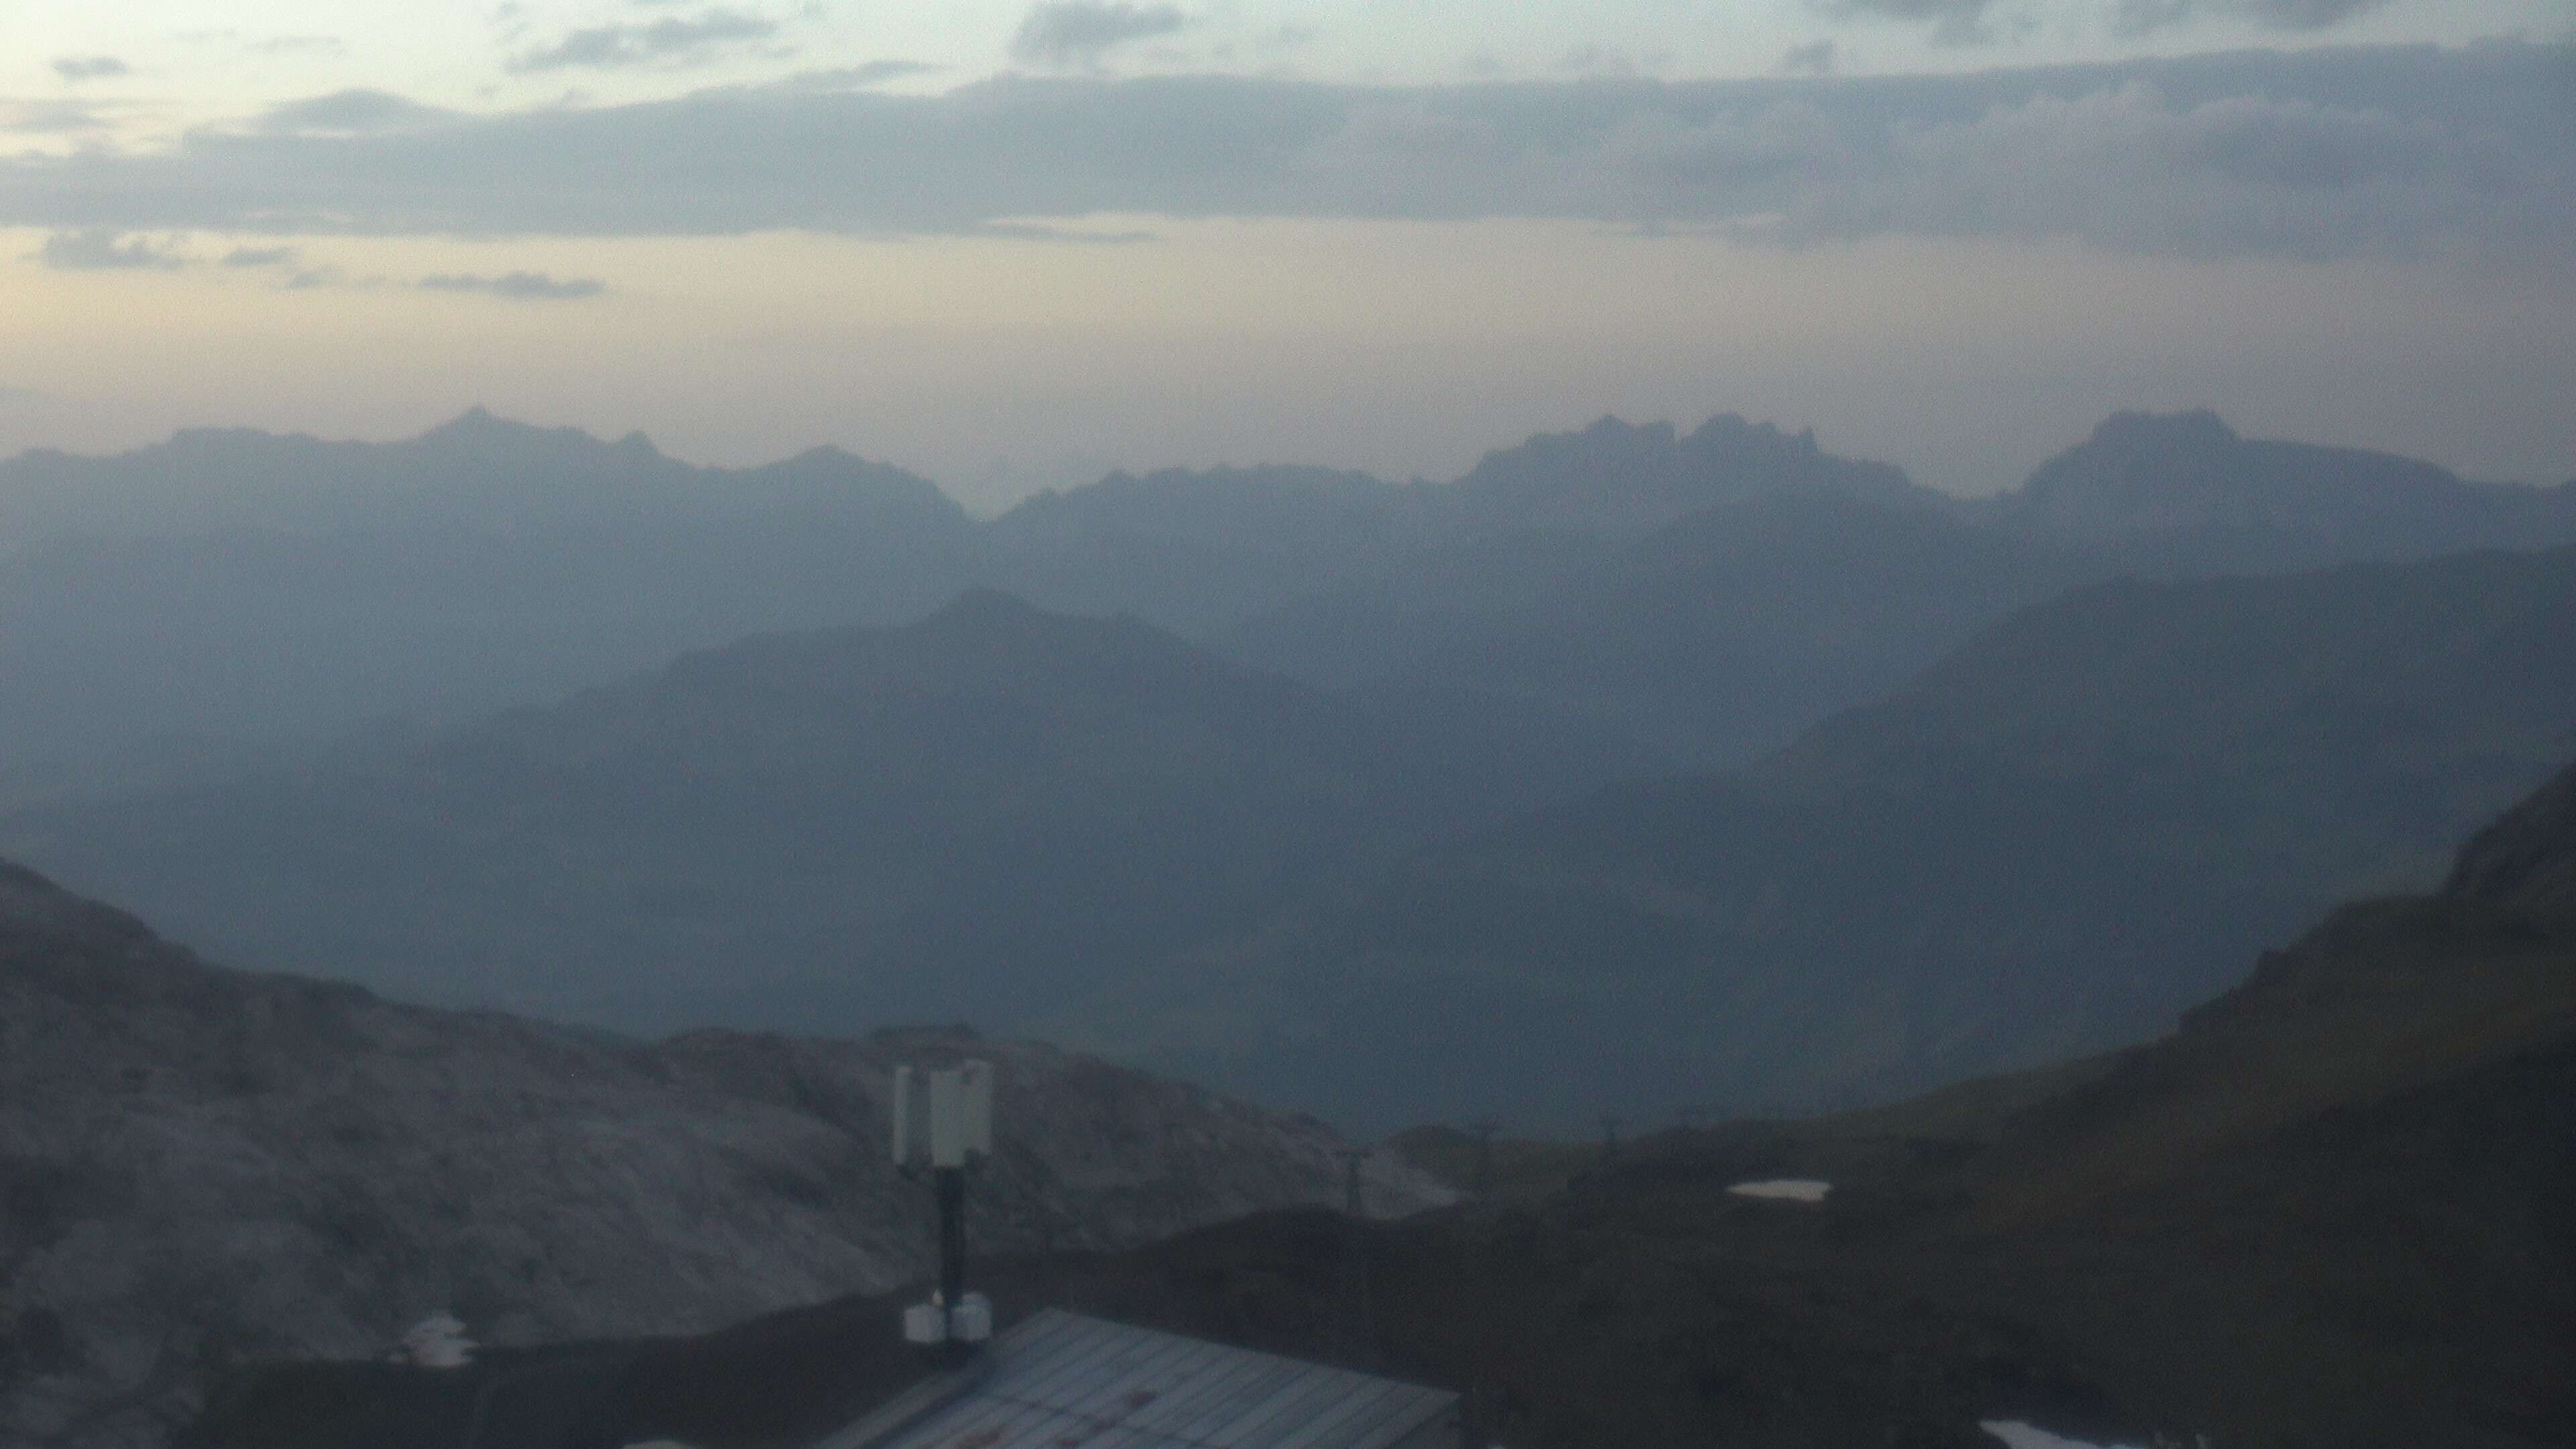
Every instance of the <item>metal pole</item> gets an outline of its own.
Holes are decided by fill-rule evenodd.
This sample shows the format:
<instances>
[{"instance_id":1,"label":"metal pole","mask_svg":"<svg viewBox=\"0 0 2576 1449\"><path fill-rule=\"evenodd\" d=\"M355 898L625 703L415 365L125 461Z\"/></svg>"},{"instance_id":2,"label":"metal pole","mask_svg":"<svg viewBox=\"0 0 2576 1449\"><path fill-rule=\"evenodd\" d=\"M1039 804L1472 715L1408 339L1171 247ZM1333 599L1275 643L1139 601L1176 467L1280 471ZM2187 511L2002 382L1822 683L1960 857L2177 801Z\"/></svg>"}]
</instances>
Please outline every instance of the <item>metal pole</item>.
<instances>
[{"instance_id":1,"label":"metal pole","mask_svg":"<svg viewBox=\"0 0 2576 1449\"><path fill-rule=\"evenodd\" d=\"M940 1233L940 1286L943 1320L947 1339L952 1345L956 1342L955 1315L964 1291L965 1274L964 1175L961 1167L941 1167L934 1170Z\"/></svg>"}]
</instances>

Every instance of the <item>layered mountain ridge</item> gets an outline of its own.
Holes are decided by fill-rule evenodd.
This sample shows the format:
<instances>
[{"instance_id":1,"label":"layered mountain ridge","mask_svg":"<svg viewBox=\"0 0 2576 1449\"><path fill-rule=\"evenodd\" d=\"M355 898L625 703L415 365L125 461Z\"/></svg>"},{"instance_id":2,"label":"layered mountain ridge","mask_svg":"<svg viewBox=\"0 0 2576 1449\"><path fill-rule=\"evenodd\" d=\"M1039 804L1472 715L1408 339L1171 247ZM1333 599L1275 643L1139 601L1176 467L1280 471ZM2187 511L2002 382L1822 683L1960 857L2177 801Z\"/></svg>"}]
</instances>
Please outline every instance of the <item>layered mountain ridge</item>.
<instances>
[{"instance_id":1,"label":"layered mountain ridge","mask_svg":"<svg viewBox=\"0 0 2576 1449\"><path fill-rule=\"evenodd\" d=\"M1503 817L1646 764L1646 756L1511 707L1420 687L1329 693L1235 666L1142 621L1052 615L1003 594L976 591L911 626L758 636L544 708L528 708L352 766L263 772L167 793L68 802L7 816L0 838L90 891L139 902L220 957L338 976L441 1002L498 1004L641 1029L821 1021L851 1031L889 1020L1027 1021L1060 1009L1110 969L1240 925L1323 881L1366 873L1447 832Z\"/></svg>"},{"instance_id":2,"label":"layered mountain ridge","mask_svg":"<svg viewBox=\"0 0 2576 1449\"><path fill-rule=\"evenodd\" d=\"M2341 894L2425 880L2452 834L2526 785L2566 744L2565 554L2483 554L2242 581L2203 577L2249 551L2406 554L2504 535L2530 546L2571 491L2480 486L2402 459L2241 439L2210 415L2118 416L2012 496L1961 506L1779 429L1721 416L1691 434L1608 421L1499 452L1449 485L1287 467L1108 479L973 525L911 483L860 486L839 454L775 465L802 483L678 468L650 451L472 416L398 451L480 458L487 487L538 487L502 466L517 448L603 470L630 456L687 489L741 492L751 512L657 533L630 520L591 534L385 534L269 539L249 614L224 604L230 542L191 537L192 566L29 543L0 565L38 607L0 615L1 713L218 727L233 704L367 696L346 674L430 689L459 643L491 690L558 645L599 661L657 636L759 622L562 699L481 719L149 772L129 762L0 819L0 848L151 913L224 957L351 977L447 1003L485 1002L642 1028L949 1018L1027 1024L1385 1127L1423 1116L1828 1104L2105 1045L2159 1028L2256 946ZM855 532L759 501L802 492L913 500L932 530ZM991 575L1022 579L1031 602L944 591L896 627L850 624L883 600ZM1502 1081L1528 1051L1583 1058L1541 1097ZM1359 1102L1344 1063L1401 1063ZM53 632L65 596L98 601L98 616ZM1132 618L1051 614L1064 596Z\"/></svg>"},{"instance_id":3,"label":"layered mountain ridge","mask_svg":"<svg viewBox=\"0 0 2576 1449\"><path fill-rule=\"evenodd\" d=\"M391 716L438 726L569 692L756 632L910 621L970 586L998 587L1059 611L1135 614L1256 664L1326 686L1410 676L1476 680L1620 729L1690 767L1740 765L1826 712L1893 686L1981 623L2068 583L2118 574L2244 571L2576 539L2576 491L2466 484L2439 469L2363 453L2238 439L2213 418L2121 416L2003 499L1963 505L1909 482L1897 468L1835 457L1804 434L1721 414L1690 433L1610 419L1494 452L1454 482L1395 484L1359 474L1282 466L1113 476L976 523L922 478L825 448L755 469L696 468L663 457L640 434L615 442L510 422L478 409L406 443L364 444L207 429L113 458L33 452L0 462L0 663L23 687L0 697L0 801L155 773L204 775L249 751L295 750ZM1667 579L1735 568L1783 499L1842 509L1864 531L1923 529L1933 550L1954 520L2028 547L1947 590L1886 592L1869 559L1837 550L1829 527L1781 545L1813 578L1750 619L1681 619L1680 677L1670 659L1622 658L1637 624L1658 619ZM1829 628L1839 654L1812 691L1768 707L1767 661L1795 657ZM1728 686L1737 660L1753 660L1750 684ZM1710 706L1749 723L1710 728Z\"/></svg>"}]
</instances>

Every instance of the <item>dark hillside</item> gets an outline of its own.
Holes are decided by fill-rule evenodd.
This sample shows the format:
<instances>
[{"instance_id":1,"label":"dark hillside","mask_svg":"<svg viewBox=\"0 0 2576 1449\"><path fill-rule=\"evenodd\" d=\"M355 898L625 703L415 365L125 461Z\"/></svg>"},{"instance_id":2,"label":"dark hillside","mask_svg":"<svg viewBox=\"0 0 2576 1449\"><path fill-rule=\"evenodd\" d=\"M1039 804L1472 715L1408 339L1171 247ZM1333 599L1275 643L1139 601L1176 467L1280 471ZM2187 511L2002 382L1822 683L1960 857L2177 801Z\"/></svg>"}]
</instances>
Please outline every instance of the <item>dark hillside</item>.
<instances>
[{"instance_id":1,"label":"dark hillside","mask_svg":"<svg viewBox=\"0 0 2576 1449\"><path fill-rule=\"evenodd\" d=\"M519 710L360 768L259 772L216 786L62 803L0 822L13 847L84 888L125 899L221 953L459 1003L495 1003L642 1029L708 1022L853 1031L900 1020L1027 1021L1078 997L1110 972L1228 929L1302 888L1391 860L1428 840L1595 784L1634 758L1491 702L1415 688L1336 697L1236 667L1132 618L1102 621L1048 614L999 593L972 593L910 628L759 636L542 710Z\"/></svg>"},{"instance_id":2,"label":"dark hillside","mask_svg":"<svg viewBox=\"0 0 2576 1449\"><path fill-rule=\"evenodd\" d=\"M2451 842L2533 786L2576 739L2576 549L2534 554L2489 553L2269 579L2107 583L2018 613L1883 703L1842 713L1745 774L1618 786L1411 858L1365 890L1315 900L1235 946L1200 953L1142 997L1185 1021L1213 999L1239 1021L1284 1023L1157 1058L1175 1068L1390 1129L1405 1119L1487 1116L1566 1129L1610 1110L1647 1120L1679 1107L1829 1106L2058 1058L2154 1033L2338 898L2435 883Z\"/></svg>"},{"instance_id":3,"label":"dark hillside","mask_svg":"<svg viewBox=\"0 0 2576 1449\"><path fill-rule=\"evenodd\" d=\"M2007 613L2099 576L2096 559L1972 526L1926 500L1812 486L1779 490L1713 506L1664 527L1573 572L1541 602L1460 626L1412 666L1416 672L1574 710L1643 741L1687 768L1735 767L1788 743L1801 729L1854 702L1882 696Z\"/></svg>"},{"instance_id":4,"label":"dark hillside","mask_svg":"<svg viewBox=\"0 0 2576 1449\"><path fill-rule=\"evenodd\" d=\"M236 431L182 433L166 444L110 459L35 453L0 462L0 798L0 803L96 783L120 787L140 773L220 752L179 739L312 755L311 742L389 716L452 722L597 682L758 631L918 616L957 591L979 554L974 522L923 478L826 448L750 470L699 469L662 456L639 434L618 442L503 421L477 409L412 441L374 446Z\"/></svg>"},{"instance_id":5,"label":"dark hillside","mask_svg":"<svg viewBox=\"0 0 2576 1449\"><path fill-rule=\"evenodd\" d=\"M1049 608L1084 614L1132 613L1192 637L1217 633L1267 609L1382 569L1420 545L1415 515L1427 488L1392 485L1367 475L1312 468L1260 467L1113 475L1072 491L1042 493L1011 509L988 526L990 557L984 578Z\"/></svg>"}]
</instances>

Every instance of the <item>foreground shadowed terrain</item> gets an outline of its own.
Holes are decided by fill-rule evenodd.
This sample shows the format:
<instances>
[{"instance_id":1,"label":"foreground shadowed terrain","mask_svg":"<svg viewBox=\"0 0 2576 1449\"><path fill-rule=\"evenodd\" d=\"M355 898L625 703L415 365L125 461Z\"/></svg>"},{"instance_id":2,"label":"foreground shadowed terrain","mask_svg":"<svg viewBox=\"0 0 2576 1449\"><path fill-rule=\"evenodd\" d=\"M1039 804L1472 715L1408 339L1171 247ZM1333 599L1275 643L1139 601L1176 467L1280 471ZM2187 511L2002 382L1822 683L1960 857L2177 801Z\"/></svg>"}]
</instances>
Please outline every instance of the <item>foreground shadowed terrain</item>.
<instances>
[{"instance_id":1,"label":"foreground shadowed terrain","mask_svg":"<svg viewBox=\"0 0 2576 1449\"><path fill-rule=\"evenodd\" d=\"M2103 1436L2206 1435L2213 1446L2537 1449L2576 1437L2576 1387L2563 1370L2576 1331L2576 924L2576 769L2468 845L2440 892L2345 907L2159 1043L1846 1117L1663 1134L1579 1173L1565 1191L1521 1203L1462 1206L1397 1224L1353 1225L1321 1213L1257 1216L1127 1254L1014 1260L985 1270L1007 1316L1049 1301L1465 1389L1480 1435L1517 1446L1698 1442L1784 1446L1979 1445L1978 1420L2013 1417ZM446 1374L363 1366L298 1366L245 1376L192 1443L430 1446L493 1383L493 1446L603 1449L663 1434L712 1449L794 1446L905 1380L889 1297L849 1300L698 1340L595 1346ZM1833 1180L1822 1206L1742 1198L1729 1184L1784 1175Z\"/></svg>"}]
</instances>

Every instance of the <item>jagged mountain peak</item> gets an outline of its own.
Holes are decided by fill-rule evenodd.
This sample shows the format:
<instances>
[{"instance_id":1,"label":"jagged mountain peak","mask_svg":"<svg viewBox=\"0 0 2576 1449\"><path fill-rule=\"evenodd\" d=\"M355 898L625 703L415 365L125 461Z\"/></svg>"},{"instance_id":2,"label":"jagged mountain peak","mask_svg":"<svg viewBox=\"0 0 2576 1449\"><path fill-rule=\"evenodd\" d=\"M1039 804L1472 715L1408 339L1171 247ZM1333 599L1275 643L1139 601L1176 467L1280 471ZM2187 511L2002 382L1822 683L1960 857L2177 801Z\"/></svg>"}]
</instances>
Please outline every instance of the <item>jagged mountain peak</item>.
<instances>
[{"instance_id":1,"label":"jagged mountain peak","mask_svg":"<svg viewBox=\"0 0 2576 1449\"><path fill-rule=\"evenodd\" d=\"M2242 437L2212 410L2200 409L2171 413L2120 411L2101 423L2087 440L2044 462L2021 487L1999 497L1996 511L2009 528L2047 535L2104 539L2230 533L2326 541L2345 554L2403 556L2515 537L2520 510L2547 503L2510 490L2472 485L2433 463L2373 451Z\"/></svg>"},{"instance_id":2,"label":"jagged mountain peak","mask_svg":"<svg viewBox=\"0 0 2576 1449\"><path fill-rule=\"evenodd\" d=\"M543 426L504 417L477 403L449 421L433 426L411 441L415 447L438 452L483 455L523 453L541 449L551 452L571 451L640 462L666 461L644 433L637 429L612 442L576 426Z\"/></svg>"},{"instance_id":3,"label":"jagged mountain peak","mask_svg":"<svg viewBox=\"0 0 2576 1449\"><path fill-rule=\"evenodd\" d=\"M2113 413L2095 428L2084 447L2103 450L2123 450L2221 447L2241 441L2240 435L2212 409L2200 408L2161 413L2143 410L2123 410Z\"/></svg>"},{"instance_id":4,"label":"jagged mountain peak","mask_svg":"<svg viewBox=\"0 0 2576 1449\"><path fill-rule=\"evenodd\" d=\"M1518 446L1491 452L1445 492L1450 505L1491 526L1571 529L1616 535L1640 533L1704 509L1784 490L1821 490L1892 501L1930 495L1892 465L1845 459L1823 452L1810 429L1788 434L1769 422L1754 424L1736 414L1718 414L1684 438L1669 422L1635 424L1607 414L1579 431L1535 435Z\"/></svg>"},{"instance_id":5,"label":"jagged mountain peak","mask_svg":"<svg viewBox=\"0 0 2576 1449\"><path fill-rule=\"evenodd\" d=\"M1812 426L1790 433L1770 421L1755 423L1738 413L1729 412L1712 415L1682 443L1686 446L1704 448L1724 446L1748 446L1780 447L1812 455L1821 451Z\"/></svg>"}]
</instances>

